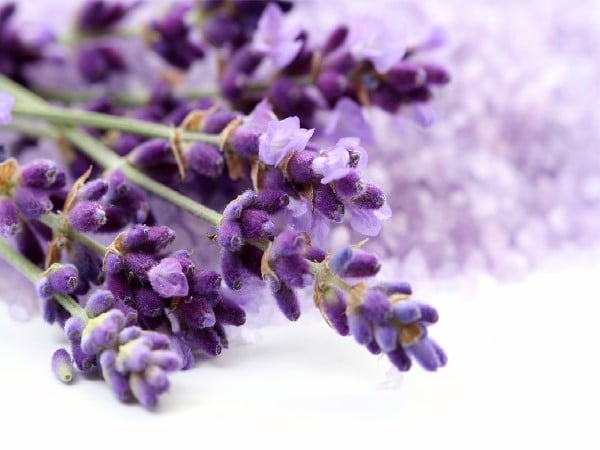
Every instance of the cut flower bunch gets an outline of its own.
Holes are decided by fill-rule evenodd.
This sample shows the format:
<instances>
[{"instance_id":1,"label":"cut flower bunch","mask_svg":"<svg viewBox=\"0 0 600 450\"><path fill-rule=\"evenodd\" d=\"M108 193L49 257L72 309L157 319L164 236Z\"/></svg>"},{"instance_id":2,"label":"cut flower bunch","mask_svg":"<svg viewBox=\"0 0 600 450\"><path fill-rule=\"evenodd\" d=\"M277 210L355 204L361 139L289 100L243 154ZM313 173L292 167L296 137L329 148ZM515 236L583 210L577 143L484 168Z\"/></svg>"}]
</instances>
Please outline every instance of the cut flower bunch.
<instances>
[{"instance_id":1,"label":"cut flower bunch","mask_svg":"<svg viewBox=\"0 0 600 450\"><path fill-rule=\"evenodd\" d=\"M363 249L364 241L331 249L329 236L335 227L349 225L358 236L375 237L392 213L383 190L367 177L366 166L378 156L362 109L374 107L392 116L406 114L421 125L430 125L432 93L450 80L446 69L428 60L428 51L442 44L445 36L435 29L426 38L409 46L375 20L336 27L319 43L292 20L293 2L206 0L151 8L151 17L135 16L147 7L139 2L91 0L72 11L73 24L53 30L41 27L34 33L19 26L15 3L0 4L0 123L4 129L0 170L0 256L35 285L44 320L65 330L65 346L53 353L50 366L60 381L71 382L76 371L99 372L118 398L152 408L169 388L168 372L193 368L198 357L217 357L229 344L230 327L242 327L257 302L272 301L290 322L299 319L301 301L309 292L327 324L338 334L351 337L374 355L384 354L399 371L408 371L415 362L431 372L447 364L447 356L428 331L439 318L434 307L412 298L412 287L404 280L384 281L377 276L381 266L378 256ZM189 233L193 250L180 245L177 229ZM191 230L183 214L194 216ZM165 214L164 206L176 209L177 214ZM189 89L196 82L211 88Z\"/></svg>"}]
</instances>

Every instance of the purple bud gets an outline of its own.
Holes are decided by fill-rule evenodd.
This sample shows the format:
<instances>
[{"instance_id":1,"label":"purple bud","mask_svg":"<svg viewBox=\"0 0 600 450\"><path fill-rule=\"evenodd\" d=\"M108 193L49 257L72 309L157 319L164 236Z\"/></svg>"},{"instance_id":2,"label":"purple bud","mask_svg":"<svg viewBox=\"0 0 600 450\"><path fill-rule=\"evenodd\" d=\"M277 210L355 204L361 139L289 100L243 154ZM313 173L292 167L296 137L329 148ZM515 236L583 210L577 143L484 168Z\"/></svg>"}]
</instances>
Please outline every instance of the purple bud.
<instances>
[{"instance_id":1,"label":"purple bud","mask_svg":"<svg viewBox=\"0 0 600 450\"><path fill-rule=\"evenodd\" d=\"M116 354L114 350L104 350L100 356L100 365L102 369L103 376L105 380L110 386L117 398L121 401L127 401L132 398L132 393L129 384L128 378L124 375L116 371L114 367L115 364Z\"/></svg>"},{"instance_id":2,"label":"purple bud","mask_svg":"<svg viewBox=\"0 0 600 450\"><path fill-rule=\"evenodd\" d=\"M151 317L157 317L161 313L164 306L163 301L160 295L152 289L142 287L134 292L134 301L137 309L142 316Z\"/></svg>"},{"instance_id":3,"label":"purple bud","mask_svg":"<svg viewBox=\"0 0 600 450\"><path fill-rule=\"evenodd\" d=\"M248 239L267 239L271 238L275 227L272 221L271 223L269 214L264 211L255 209L244 209L240 221L240 227L242 234L242 236Z\"/></svg>"},{"instance_id":4,"label":"purple bud","mask_svg":"<svg viewBox=\"0 0 600 450\"><path fill-rule=\"evenodd\" d=\"M166 371L174 371L182 368L183 362L182 358L173 350L156 350L151 352L150 357L150 364L155 365L161 368Z\"/></svg>"},{"instance_id":5,"label":"purple bud","mask_svg":"<svg viewBox=\"0 0 600 450\"><path fill-rule=\"evenodd\" d=\"M157 394L155 390L140 374L136 373L132 373L129 377L129 384L134 396L142 406L149 409L155 407L158 401Z\"/></svg>"},{"instance_id":6,"label":"purple bud","mask_svg":"<svg viewBox=\"0 0 600 450\"><path fill-rule=\"evenodd\" d=\"M191 329L185 337L188 342L194 347L202 351L205 355L213 357L218 356L222 350L221 340L217 333L211 328L205 328L201 329Z\"/></svg>"},{"instance_id":7,"label":"purple bud","mask_svg":"<svg viewBox=\"0 0 600 450\"><path fill-rule=\"evenodd\" d=\"M300 308L298 300L294 291L285 284L280 282L273 277L269 277L267 281L273 295L280 309L286 318L291 321L296 321L300 316Z\"/></svg>"},{"instance_id":8,"label":"purple bud","mask_svg":"<svg viewBox=\"0 0 600 450\"><path fill-rule=\"evenodd\" d=\"M48 196L41 192L34 189L22 186L19 186L14 193L14 200L17 206L26 218L36 219L51 211L53 206Z\"/></svg>"},{"instance_id":9,"label":"purple bud","mask_svg":"<svg viewBox=\"0 0 600 450\"><path fill-rule=\"evenodd\" d=\"M195 363L195 359L191 347L187 343L183 342L180 338L173 336L171 339L171 347L176 354L178 355L182 362L180 368L182 370L187 370L193 367ZM166 364L161 364L157 361L153 362L160 366L168 370ZM151 353L152 357L159 352L156 351Z\"/></svg>"},{"instance_id":10,"label":"purple bud","mask_svg":"<svg viewBox=\"0 0 600 450\"><path fill-rule=\"evenodd\" d=\"M58 307L56 302L52 298L48 298L43 300L41 306L42 317L45 322L52 324L57 320L58 311Z\"/></svg>"},{"instance_id":11,"label":"purple bud","mask_svg":"<svg viewBox=\"0 0 600 450\"><path fill-rule=\"evenodd\" d=\"M376 275L379 271L381 267L377 257L373 254L359 250L354 250L352 257L345 269L340 275L348 277L370 277Z\"/></svg>"},{"instance_id":12,"label":"purple bud","mask_svg":"<svg viewBox=\"0 0 600 450\"><path fill-rule=\"evenodd\" d=\"M289 203L289 198L288 194L283 191L277 190L266 189L262 190L257 194L254 206L257 209L263 210L269 213L273 213L278 211L286 207Z\"/></svg>"},{"instance_id":13,"label":"purple bud","mask_svg":"<svg viewBox=\"0 0 600 450\"><path fill-rule=\"evenodd\" d=\"M346 40L349 31L347 27L343 25L338 26L332 30L326 39L323 45L322 50L323 56L339 48Z\"/></svg>"},{"instance_id":14,"label":"purple bud","mask_svg":"<svg viewBox=\"0 0 600 450\"><path fill-rule=\"evenodd\" d=\"M226 297L222 296L220 301L214 308L214 312L216 317L219 322L228 325L240 326L244 324L246 320L246 315L244 310L233 300Z\"/></svg>"},{"instance_id":15,"label":"purple bud","mask_svg":"<svg viewBox=\"0 0 600 450\"><path fill-rule=\"evenodd\" d=\"M418 303L420 314L420 320L426 323L433 324L437 322L439 318L438 314L436 309L429 305L422 303Z\"/></svg>"},{"instance_id":16,"label":"purple bud","mask_svg":"<svg viewBox=\"0 0 600 450\"><path fill-rule=\"evenodd\" d=\"M400 322L404 324L409 324L415 322L421 318L421 312L419 306L416 302L412 301L399 301L392 306L393 317Z\"/></svg>"},{"instance_id":17,"label":"purple bud","mask_svg":"<svg viewBox=\"0 0 600 450\"><path fill-rule=\"evenodd\" d=\"M406 353L402 346L398 345L395 350L387 353L389 359L396 368L400 371L404 372L408 371L411 367L412 363L409 357Z\"/></svg>"},{"instance_id":18,"label":"purple bud","mask_svg":"<svg viewBox=\"0 0 600 450\"><path fill-rule=\"evenodd\" d=\"M368 321L378 325L383 325L387 323L391 315L392 306L387 297L379 290L370 289L366 291L362 305L359 308L361 313Z\"/></svg>"},{"instance_id":19,"label":"purple bud","mask_svg":"<svg viewBox=\"0 0 600 450\"><path fill-rule=\"evenodd\" d=\"M48 273L47 277L53 292L67 295L73 293L77 287L79 282L79 274L77 268L71 264L65 264L57 267Z\"/></svg>"},{"instance_id":20,"label":"purple bud","mask_svg":"<svg viewBox=\"0 0 600 450\"><path fill-rule=\"evenodd\" d=\"M254 204L256 197L256 193L251 190L245 191L232 201L226 206L223 212L223 216L225 220L235 220L241 218L243 210L249 207Z\"/></svg>"},{"instance_id":21,"label":"purple bud","mask_svg":"<svg viewBox=\"0 0 600 450\"><path fill-rule=\"evenodd\" d=\"M80 48L77 57L77 67L82 76L90 83L95 83L105 81L112 73L122 71L127 67L122 55L114 48L109 46L92 46L90 47Z\"/></svg>"},{"instance_id":22,"label":"purple bud","mask_svg":"<svg viewBox=\"0 0 600 450\"><path fill-rule=\"evenodd\" d=\"M339 249L334 252L329 259L328 264L329 269L335 274L339 275L345 272L351 260L354 255L354 251L351 246L347 246Z\"/></svg>"},{"instance_id":23,"label":"purple bud","mask_svg":"<svg viewBox=\"0 0 600 450\"><path fill-rule=\"evenodd\" d=\"M290 256L300 254L306 244L306 238L302 233L292 230L287 230L280 233L274 240L270 252L270 260L276 260L282 257Z\"/></svg>"},{"instance_id":24,"label":"purple bud","mask_svg":"<svg viewBox=\"0 0 600 450\"><path fill-rule=\"evenodd\" d=\"M115 26L119 21L123 19L128 12L140 3L136 2L131 5L126 5L119 2L111 2L103 0L90 0L82 6L77 17L76 22L77 27L83 30L97 32L106 30Z\"/></svg>"},{"instance_id":25,"label":"purple bud","mask_svg":"<svg viewBox=\"0 0 600 450\"><path fill-rule=\"evenodd\" d=\"M124 257L125 267L128 272L132 275L143 281L149 280L149 271L156 265L156 261L154 257L150 255L143 253L126 253Z\"/></svg>"},{"instance_id":26,"label":"purple bud","mask_svg":"<svg viewBox=\"0 0 600 450\"><path fill-rule=\"evenodd\" d=\"M168 246L175 240L176 234L174 230L166 226L153 226L148 230L147 241L143 246L147 251L154 252L158 252L162 250Z\"/></svg>"},{"instance_id":27,"label":"purple bud","mask_svg":"<svg viewBox=\"0 0 600 450\"><path fill-rule=\"evenodd\" d=\"M83 351L79 342L71 342L71 351L73 359L77 368L82 371L87 371L93 368L96 363L96 359L95 354L88 354Z\"/></svg>"},{"instance_id":28,"label":"purple bud","mask_svg":"<svg viewBox=\"0 0 600 450\"><path fill-rule=\"evenodd\" d=\"M36 291L38 298L44 300L48 300L52 298L54 294L52 287L47 277L43 277L37 282L36 287Z\"/></svg>"},{"instance_id":29,"label":"purple bud","mask_svg":"<svg viewBox=\"0 0 600 450\"><path fill-rule=\"evenodd\" d=\"M194 262L192 261L190 253L186 250L180 250L175 252L172 256L178 260L182 267L183 272L187 275L190 276L194 274L196 269Z\"/></svg>"},{"instance_id":30,"label":"purple bud","mask_svg":"<svg viewBox=\"0 0 600 450\"><path fill-rule=\"evenodd\" d=\"M377 355L381 354L382 350L381 349L376 341L377 340L373 340L366 344L367 351L368 350L371 354L375 355Z\"/></svg>"},{"instance_id":31,"label":"purple bud","mask_svg":"<svg viewBox=\"0 0 600 450\"><path fill-rule=\"evenodd\" d=\"M328 219L337 223L341 222L343 218L345 210L344 206L336 195L330 185L327 184L323 185L314 185L314 191L313 204L314 208L323 214Z\"/></svg>"},{"instance_id":32,"label":"purple bud","mask_svg":"<svg viewBox=\"0 0 600 450\"><path fill-rule=\"evenodd\" d=\"M42 189L50 187L55 182L58 170L57 166L55 162L47 159L38 159L21 167L20 175L22 184L28 187Z\"/></svg>"},{"instance_id":33,"label":"purple bud","mask_svg":"<svg viewBox=\"0 0 600 450\"><path fill-rule=\"evenodd\" d=\"M254 130L248 129L244 127L237 127L230 137L228 142L234 151L241 156L246 157L257 156L259 151L259 139L260 133Z\"/></svg>"},{"instance_id":34,"label":"purple bud","mask_svg":"<svg viewBox=\"0 0 600 450\"><path fill-rule=\"evenodd\" d=\"M292 182L299 184L305 184L310 182L315 176L312 166L313 161L317 156L317 154L311 151L298 151L294 152L287 163L286 170L287 175Z\"/></svg>"},{"instance_id":35,"label":"purple bud","mask_svg":"<svg viewBox=\"0 0 600 450\"><path fill-rule=\"evenodd\" d=\"M434 345L432 340L426 337L416 340L414 343L406 347L406 351L412 355L423 368L429 371L435 371L447 362L446 356L438 345Z\"/></svg>"},{"instance_id":36,"label":"purple bud","mask_svg":"<svg viewBox=\"0 0 600 450\"><path fill-rule=\"evenodd\" d=\"M337 195L344 198L352 198L364 193L366 188L364 181L361 178L358 172L351 170L347 175L334 181L334 189Z\"/></svg>"},{"instance_id":37,"label":"purple bud","mask_svg":"<svg viewBox=\"0 0 600 450\"><path fill-rule=\"evenodd\" d=\"M67 320L64 325L64 329L65 335L67 339L71 344L78 343L81 338L82 332L85 326L84 320L80 317L73 316Z\"/></svg>"},{"instance_id":38,"label":"purple bud","mask_svg":"<svg viewBox=\"0 0 600 450\"><path fill-rule=\"evenodd\" d=\"M404 295L408 296L412 295L412 289L409 283L405 282L385 282L377 285L375 288L383 291L386 295L390 296L396 294Z\"/></svg>"},{"instance_id":39,"label":"purple bud","mask_svg":"<svg viewBox=\"0 0 600 450\"><path fill-rule=\"evenodd\" d=\"M125 156L129 154L134 148L142 142L142 140L140 137L129 134L121 134L116 140L113 146L114 151L121 156Z\"/></svg>"},{"instance_id":40,"label":"purple bud","mask_svg":"<svg viewBox=\"0 0 600 450\"><path fill-rule=\"evenodd\" d=\"M352 311L347 316L348 320L348 324L349 330L359 344L363 345L367 344L373 340L373 335L369 321L362 315L357 312L359 311Z\"/></svg>"},{"instance_id":41,"label":"purple bud","mask_svg":"<svg viewBox=\"0 0 600 450\"><path fill-rule=\"evenodd\" d=\"M0 199L0 235L6 238L12 236L16 234L21 230L21 226L18 214L17 208L11 200L7 199Z\"/></svg>"},{"instance_id":42,"label":"purple bud","mask_svg":"<svg viewBox=\"0 0 600 450\"><path fill-rule=\"evenodd\" d=\"M115 366L118 371L122 373L127 371L136 372L144 370L147 366L150 360L151 354L149 347L139 340L135 340L125 344L128 348L126 353L119 352L116 361Z\"/></svg>"},{"instance_id":43,"label":"purple bud","mask_svg":"<svg viewBox=\"0 0 600 450\"><path fill-rule=\"evenodd\" d=\"M223 250L221 258L221 271L223 279L228 287L233 290L239 290L250 275L244 266L239 254Z\"/></svg>"},{"instance_id":44,"label":"purple bud","mask_svg":"<svg viewBox=\"0 0 600 450\"><path fill-rule=\"evenodd\" d=\"M98 201L107 193L108 189L108 184L106 180L102 179L96 179L86 183L78 192L78 198L81 200Z\"/></svg>"},{"instance_id":45,"label":"purple bud","mask_svg":"<svg viewBox=\"0 0 600 450\"><path fill-rule=\"evenodd\" d=\"M118 273L122 271L124 267L123 262L121 257L115 253L109 252L106 256L104 262L104 269L107 274L114 274Z\"/></svg>"},{"instance_id":46,"label":"purple bud","mask_svg":"<svg viewBox=\"0 0 600 450\"><path fill-rule=\"evenodd\" d=\"M360 195L354 198L352 201L355 206L364 209L380 209L384 205L385 201L385 196L382 190L372 184L368 184L365 191Z\"/></svg>"},{"instance_id":47,"label":"purple bud","mask_svg":"<svg viewBox=\"0 0 600 450\"><path fill-rule=\"evenodd\" d=\"M190 279L191 285L190 292L200 296L209 302L213 307L217 300L218 302L219 293L219 289L221 285L222 278L217 272L205 270L197 270Z\"/></svg>"},{"instance_id":48,"label":"purple bud","mask_svg":"<svg viewBox=\"0 0 600 450\"><path fill-rule=\"evenodd\" d=\"M448 72L443 67L431 64L424 64L423 68L426 74L426 79L427 83L435 84L439 85L448 83L450 80L450 76Z\"/></svg>"},{"instance_id":49,"label":"purple bud","mask_svg":"<svg viewBox=\"0 0 600 450\"><path fill-rule=\"evenodd\" d=\"M398 339L397 330L394 326L388 325L383 325L381 326L375 326L374 331L374 338L378 345L384 353L388 353L392 351L396 348Z\"/></svg>"},{"instance_id":50,"label":"purple bud","mask_svg":"<svg viewBox=\"0 0 600 450\"><path fill-rule=\"evenodd\" d=\"M166 373L160 368L156 366L150 366L145 369L144 373L144 377L147 382L151 387L155 389L156 393L159 394L166 391L169 386L169 382Z\"/></svg>"},{"instance_id":51,"label":"purple bud","mask_svg":"<svg viewBox=\"0 0 600 450\"><path fill-rule=\"evenodd\" d=\"M231 18L226 14L218 13L210 16L204 22L202 27L204 38L215 47L220 47L229 42L235 41L242 37L243 31L240 24Z\"/></svg>"},{"instance_id":52,"label":"purple bud","mask_svg":"<svg viewBox=\"0 0 600 450\"><path fill-rule=\"evenodd\" d=\"M345 336L350 333L346 311L347 306L346 301L346 297L344 292L336 288L329 288L324 294L324 301L322 304L322 310L331 325L340 335Z\"/></svg>"},{"instance_id":53,"label":"purple bud","mask_svg":"<svg viewBox=\"0 0 600 450\"><path fill-rule=\"evenodd\" d=\"M75 230L84 233L97 231L100 227L106 223L106 214L102 206L98 202L90 201L80 201L69 211L68 215L69 221Z\"/></svg>"},{"instance_id":54,"label":"purple bud","mask_svg":"<svg viewBox=\"0 0 600 450\"><path fill-rule=\"evenodd\" d=\"M131 341L140 337L142 333L142 329L137 326L128 326L122 330L119 334L118 339L118 343L121 345L125 344Z\"/></svg>"},{"instance_id":55,"label":"purple bud","mask_svg":"<svg viewBox=\"0 0 600 450\"><path fill-rule=\"evenodd\" d=\"M151 284L154 290L163 297L167 298L177 296L186 296L189 291L188 281L182 270L182 266L176 258L163 258L158 264L148 271L148 276Z\"/></svg>"},{"instance_id":56,"label":"purple bud","mask_svg":"<svg viewBox=\"0 0 600 450\"><path fill-rule=\"evenodd\" d=\"M231 220L224 220L218 230L218 242L222 247L230 252L236 252L240 250L243 244L243 240L241 227L238 223Z\"/></svg>"},{"instance_id":57,"label":"purple bud","mask_svg":"<svg viewBox=\"0 0 600 450\"><path fill-rule=\"evenodd\" d=\"M70 356L66 349L62 348L55 351L51 359L51 367L53 372L58 380L64 383L68 383L72 381L73 377L73 370L72 361Z\"/></svg>"},{"instance_id":58,"label":"purple bud","mask_svg":"<svg viewBox=\"0 0 600 450\"><path fill-rule=\"evenodd\" d=\"M203 328L212 327L216 321L214 312L207 302L202 299L192 297L191 301L180 302L178 309L178 314L182 321L192 328Z\"/></svg>"},{"instance_id":59,"label":"purple bud","mask_svg":"<svg viewBox=\"0 0 600 450\"><path fill-rule=\"evenodd\" d=\"M216 111L211 114L205 118L203 125L202 131L206 133L213 134L217 134L221 132L226 126L238 117L238 114L230 111Z\"/></svg>"},{"instance_id":60,"label":"purple bud","mask_svg":"<svg viewBox=\"0 0 600 450\"><path fill-rule=\"evenodd\" d=\"M115 302L115 298L111 292L106 290L97 290L91 295L87 301L85 309L87 315L91 318L96 317L112 308Z\"/></svg>"},{"instance_id":61,"label":"purple bud","mask_svg":"<svg viewBox=\"0 0 600 450\"><path fill-rule=\"evenodd\" d=\"M326 70L319 74L316 81L316 85L328 104L332 106L336 104L339 99L344 96L345 93L348 88L349 82L348 78L344 75L338 72L331 70Z\"/></svg>"},{"instance_id":62,"label":"purple bud","mask_svg":"<svg viewBox=\"0 0 600 450\"><path fill-rule=\"evenodd\" d=\"M162 139L151 139L135 147L129 154L128 159L132 164L143 167L146 166L151 166L168 162L172 162L173 156L169 142Z\"/></svg>"},{"instance_id":63,"label":"purple bud","mask_svg":"<svg viewBox=\"0 0 600 450\"><path fill-rule=\"evenodd\" d=\"M192 170L201 175L211 178L215 178L223 172L224 162L221 152L213 145L201 142L197 142L190 146L185 154L186 160Z\"/></svg>"},{"instance_id":64,"label":"purple bud","mask_svg":"<svg viewBox=\"0 0 600 450\"><path fill-rule=\"evenodd\" d=\"M421 67L413 63L403 61L394 65L385 75L386 80L397 92L406 92L423 85L426 81L426 71Z\"/></svg>"}]
</instances>

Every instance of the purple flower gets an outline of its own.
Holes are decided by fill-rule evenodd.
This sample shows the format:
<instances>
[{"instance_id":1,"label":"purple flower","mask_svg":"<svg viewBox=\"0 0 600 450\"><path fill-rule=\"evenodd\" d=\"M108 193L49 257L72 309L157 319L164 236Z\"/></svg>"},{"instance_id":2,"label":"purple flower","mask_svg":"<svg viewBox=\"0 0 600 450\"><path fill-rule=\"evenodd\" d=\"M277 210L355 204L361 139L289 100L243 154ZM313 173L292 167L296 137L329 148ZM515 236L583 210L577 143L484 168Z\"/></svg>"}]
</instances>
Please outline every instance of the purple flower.
<instances>
[{"instance_id":1,"label":"purple flower","mask_svg":"<svg viewBox=\"0 0 600 450\"><path fill-rule=\"evenodd\" d=\"M258 27L253 39L252 46L253 49L266 55L273 63L277 69L282 69L295 59L302 46L302 41L296 40L300 32L300 28L296 25L283 21L283 12L276 4L270 3L265 9L258 23Z\"/></svg>"},{"instance_id":2,"label":"purple flower","mask_svg":"<svg viewBox=\"0 0 600 450\"><path fill-rule=\"evenodd\" d=\"M376 70L380 73L386 72L406 54L406 48L403 38L396 32L389 28L380 20L373 17L360 17L350 29L350 34L348 43L351 54L358 60L366 59L372 62Z\"/></svg>"},{"instance_id":3,"label":"purple flower","mask_svg":"<svg viewBox=\"0 0 600 450\"><path fill-rule=\"evenodd\" d=\"M163 258L158 265L149 270L148 275L151 285L156 292L163 297L167 298L177 296L184 296L188 294L189 290L188 282L180 263L176 258Z\"/></svg>"},{"instance_id":4,"label":"purple flower","mask_svg":"<svg viewBox=\"0 0 600 450\"><path fill-rule=\"evenodd\" d=\"M380 209L364 209L359 207L354 204L348 205L347 210L350 216L350 226L356 231L366 236L374 236L378 235L381 229L381 221L389 219L393 213L386 201Z\"/></svg>"},{"instance_id":5,"label":"purple flower","mask_svg":"<svg viewBox=\"0 0 600 450\"><path fill-rule=\"evenodd\" d=\"M340 139L346 136L357 136L364 144L373 144L375 141L371 127L364 116L362 107L354 101L348 98L341 98L336 104L327 121L324 132L326 137L332 141Z\"/></svg>"},{"instance_id":6,"label":"purple flower","mask_svg":"<svg viewBox=\"0 0 600 450\"><path fill-rule=\"evenodd\" d=\"M326 184L344 177L354 168L363 169L367 163L367 153L360 145L360 139L351 137L340 139L335 146L325 151L318 157L313 160L312 165L313 170L318 174L322 175L321 183Z\"/></svg>"},{"instance_id":7,"label":"purple flower","mask_svg":"<svg viewBox=\"0 0 600 450\"><path fill-rule=\"evenodd\" d=\"M14 98L6 92L0 90L0 125L5 125L11 122L12 118L11 112L14 104Z\"/></svg>"},{"instance_id":8,"label":"purple flower","mask_svg":"<svg viewBox=\"0 0 600 450\"><path fill-rule=\"evenodd\" d=\"M260 136L259 143L259 159L264 163L275 166L279 164L293 151L303 151L314 132L314 129L307 130L300 127L299 117L293 116L280 121L269 121L266 133Z\"/></svg>"},{"instance_id":9,"label":"purple flower","mask_svg":"<svg viewBox=\"0 0 600 450\"><path fill-rule=\"evenodd\" d=\"M51 360L51 367L53 372L59 381L64 383L68 383L72 381L73 377L73 370L72 361L70 356L68 352L64 348L60 348L53 353Z\"/></svg>"}]
</instances>

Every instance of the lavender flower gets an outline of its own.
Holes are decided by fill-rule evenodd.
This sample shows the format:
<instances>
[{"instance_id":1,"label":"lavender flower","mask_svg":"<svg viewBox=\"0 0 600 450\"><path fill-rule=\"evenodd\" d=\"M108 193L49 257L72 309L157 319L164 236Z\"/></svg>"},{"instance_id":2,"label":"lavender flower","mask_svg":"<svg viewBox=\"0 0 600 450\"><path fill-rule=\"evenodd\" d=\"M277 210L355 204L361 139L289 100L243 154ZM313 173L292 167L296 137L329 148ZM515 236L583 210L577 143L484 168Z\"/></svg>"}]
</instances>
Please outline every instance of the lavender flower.
<instances>
[{"instance_id":1,"label":"lavender flower","mask_svg":"<svg viewBox=\"0 0 600 450\"><path fill-rule=\"evenodd\" d=\"M293 151L302 151L315 131L313 129L307 130L300 127L300 122L298 117L289 117L280 121L269 121L266 132L259 139L259 159L266 164L277 166Z\"/></svg>"},{"instance_id":2,"label":"lavender flower","mask_svg":"<svg viewBox=\"0 0 600 450\"><path fill-rule=\"evenodd\" d=\"M182 270L182 266L176 258L164 258L148 272L148 276L153 289L160 295L164 297L187 296L189 289L187 279Z\"/></svg>"},{"instance_id":3,"label":"lavender flower","mask_svg":"<svg viewBox=\"0 0 600 450\"><path fill-rule=\"evenodd\" d=\"M253 39L252 44L253 49L266 55L273 63L277 69L281 69L288 65L296 56L302 47L302 42L297 40L300 31L299 27L284 21L283 12L276 3L269 3L265 9L258 23L258 27Z\"/></svg>"},{"instance_id":4,"label":"lavender flower","mask_svg":"<svg viewBox=\"0 0 600 450\"><path fill-rule=\"evenodd\" d=\"M372 62L378 72L383 73L387 71L397 62L402 59L406 52L406 45L402 43L404 40L396 30L392 30L386 26L384 22L374 17L363 17L357 19L351 28L348 40L348 46L352 55L358 60L366 59Z\"/></svg>"},{"instance_id":5,"label":"lavender flower","mask_svg":"<svg viewBox=\"0 0 600 450\"><path fill-rule=\"evenodd\" d=\"M64 383L70 383L73 378L73 372L72 361L70 356L66 349L62 348L55 351L51 359L51 368L58 380Z\"/></svg>"}]
</instances>

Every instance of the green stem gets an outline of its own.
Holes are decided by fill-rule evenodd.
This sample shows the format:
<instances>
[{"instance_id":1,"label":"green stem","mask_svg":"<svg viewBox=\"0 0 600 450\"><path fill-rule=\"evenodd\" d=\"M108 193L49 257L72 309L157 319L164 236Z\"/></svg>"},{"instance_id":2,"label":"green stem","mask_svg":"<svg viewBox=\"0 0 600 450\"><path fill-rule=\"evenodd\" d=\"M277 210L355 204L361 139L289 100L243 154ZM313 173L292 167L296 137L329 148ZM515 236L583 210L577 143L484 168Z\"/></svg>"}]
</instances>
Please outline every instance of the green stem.
<instances>
[{"instance_id":1,"label":"green stem","mask_svg":"<svg viewBox=\"0 0 600 450\"><path fill-rule=\"evenodd\" d=\"M106 247L88 236L73 229L69 224L65 223L63 217L54 213L48 213L39 220L55 231L63 234L71 240L76 240L89 249L93 251L102 257L104 257L106 253Z\"/></svg>"},{"instance_id":2,"label":"green stem","mask_svg":"<svg viewBox=\"0 0 600 450\"><path fill-rule=\"evenodd\" d=\"M0 239L0 257L25 276L32 284L37 284L42 275L42 271L18 252L11 247L5 240ZM72 315L85 317L85 312L77 303L74 299L69 296L57 294L54 297L56 301Z\"/></svg>"},{"instance_id":3,"label":"green stem","mask_svg":"<svg viewBox=\"0 0 600 450\"><path fill-rule=\"evenodd\" d=\"M16 116L43 119L51 123L61 125L81 125L106 130L114 130L146 137L168 139L172 138L173 132L172 127L134 119L81 110L75 110L53 106L32 104L17 98L11 112ZM215 145L219 145L219 136L210 134L195 132L180 131L181 140L207 142ZM3 87L1 80L0 87Z\"/></svg>"}]
</instances>

